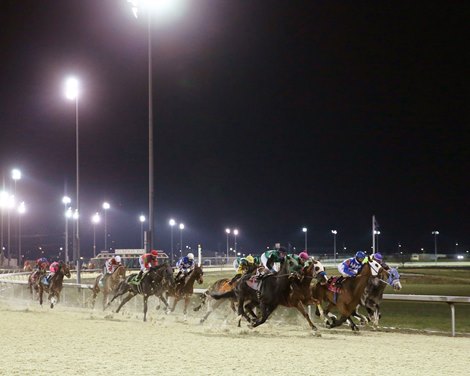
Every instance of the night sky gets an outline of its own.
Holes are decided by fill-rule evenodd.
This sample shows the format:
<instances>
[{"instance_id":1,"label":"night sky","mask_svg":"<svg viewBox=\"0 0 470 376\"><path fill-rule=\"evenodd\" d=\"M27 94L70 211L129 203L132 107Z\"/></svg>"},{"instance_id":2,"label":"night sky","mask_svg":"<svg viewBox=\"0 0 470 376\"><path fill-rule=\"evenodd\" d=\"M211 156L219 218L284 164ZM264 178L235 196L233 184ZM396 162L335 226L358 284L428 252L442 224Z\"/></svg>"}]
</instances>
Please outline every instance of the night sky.
<instances>
[{"instance_id":1,"label":"night sky","mask_svg":"<svg viewBox=\"0 0 470 376\"><path fill-rule=\"evenodd\" d=\"M304 237L301 228L307 226L310 254L331 250L333 246L332 229L338 230L338 249L371 249L371 216L375 214L380 225L380 249L387 253L395 252L400 242L404 251L434 250L433 230L439 230L438 249L448 252L470 249L468 66L468 40L464 37L470 13L464 2L381 2L198 0L189 2L178 19L153 21L152 35L155 132L155 248L170 250L170 217L185 223L184 244L202 244L204 249L226 251L225 227L239 228L238 249L255 253L277 242L303 248ZM7 188L11 186L10 169L21 168L24 178L17 183L17 195L29 208L22 221L23 249L45 246L52 254L64 241L63 194L75 195L75 106L64 97L64 79L72 74L80 80L82 93L79 101L80 151L81 254L92 255L93 229L90 218L105 199L112 205L108 213L109 246L120 248L141 248L139 214L148 212L148 66L146 16L135 19L126 0L92 0L30 1L0 0L0 170ZM103 225L97 226L97 248L104 248ZM179 241L179 230L174 229L175 244Z\"/></svg>"}]
</instances>

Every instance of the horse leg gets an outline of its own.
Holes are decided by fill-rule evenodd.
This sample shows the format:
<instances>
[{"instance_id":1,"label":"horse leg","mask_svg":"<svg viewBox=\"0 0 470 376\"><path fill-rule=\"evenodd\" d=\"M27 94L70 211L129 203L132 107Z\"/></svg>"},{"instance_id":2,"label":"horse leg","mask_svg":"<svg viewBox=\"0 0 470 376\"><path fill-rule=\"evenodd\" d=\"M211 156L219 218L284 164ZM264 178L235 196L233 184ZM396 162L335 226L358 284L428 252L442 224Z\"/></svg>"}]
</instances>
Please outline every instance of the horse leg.
<instances>
[{"instance_id":1,"label":"horse leg","mask_svg":"<svg viewBox=\"0 0 470 376\"><path fill-rule=\"evenodd\" d=\"M114 300L129 291L130 292L127 287L123 288L118 288L118 290L113 297L108 303L105 308L109 307Z\"/></svg>"},{"instance_id":2,"label":"horse leg","mask_svg":"<svg viewBox=\"0 0 470 376\"><path fill-rule=\"evenodd\" d=\"M208 309L206 313L202 319L201 317L200 324L203 324L205 321L213 311L221 305L223 301L223 299L219 300L217 300L211 304L210 303L210 308L208 305Z\"/></svg>"},{"instance_id":3,"label":"horse leg","mask_svg":"<svg viewBox=\"0 0 470 376\"><path fill-rule=\"evenodd\" d=\"M256 320L252 325L254 327L256 327L263 324L268 318L273 311L274 311L277 306L272 306L261 304L261 306L262 316L260 320Z\"/></svg>"},{"instance_id":4,"label":"horse leg","mask_svg":"<svg viewBox=\"0 0 470 376\"><path fill-rule=\"evenodd\" d=\"M206 304L206 300L207 296L204 292L204 294L201 294L200 300L200 304L192 309L194 310L192 311L199 311L202 307L202 306Z\"/></svg>"},{"instance_id":5,"label":"horse leg","mask_svg":"<svg viewBox=\"0 0 470 376\"><path fill-rule=\"evenodd\" d=\"M250 319L244 310L244 304L245 298L242 293L239 297L238 302L238 318L237 316L238 323L238 327L241 327L241 321L242 317L246 319L250 324L252 320Z\"/></svg>"},{"instance_id":6,"label":"horse leg","mask_svg":"<svg viewBox=\"0 0 470 376\"><path fill-rule=\"evenodd\" d=\"M253 309L256 305L255 304L253 301L250 301L249 303L244 306L245 310L251 315L254 320L257 320L258 318ZM233 304L233 301L232 302Z\"/></svg>"},{"instance_id":7,"label":"horse leg","mask_svg":"<svg viewBox=\"0 0 470 376\"><path fill-rule=\"evenodd\" d=\"M363 325L364 325L369 321L367 317L363 315L359 312L360 305L358 305L354 311L353 310L352 316L358 318L360 320L360 324Z\"/></svg>"},{"instance_id":8,"label":"horse leg","mask_svg":"<svg viewBox=\"0 0 470 376\"><path fill-rule=\"evenodd\" d=\"M43 299L43 289L41 285L40 284L38 295L39 293L39 302L42 307Z\"/></svg>"},{"instance_id":9,"label":"horse leg","mask_svg":"<svg viewBox=\"0 0 470 376\"><path fill-rule=\"evenodd\" d=\"M296 306L297 309L303 316L307 321L313 331L317 331L318 330L316 326L314 325L309 316L307 311L306 311L304 306L301 301L298 301L297 305Z\"/></svg>"},{"instance_id":10,"label":"horse leg","mask_svg":"<svg viewBox=\"0 0 470 376\"><path fill-rule=\"evenodd\" d=\"M143 298L144 312L144 316L143 320L144 322L148 321L146 319L146 317L148 306L147 302L148 298L148 295L146 294L145 293Z\"/></svg>"},{"instance_id":11,"label":"horse leg","mask_svg":"<svg viewBox=\"0 0 470 376\"><path fill-rule=\"evenodd\" d=\"M125 304L135 296L136 294L131 291L130 291L128 295L124 298L118 307L116 311L116 313L118 313L122 306ZM116 296L112 299L114 300L114 299ZM112 301L109 303L110 304Z\"/></svg>"},{"instance_id":12,"label":"horse leg","mask_svg":"<svg viewBox=\"0 0 470 376\"><path fill-rule=\"evenodd\" d=\"M189 296L185 296L184 301L184 309L183 311L184 321L187 321L187 308L189 304L190 298Z\"/></svg>"}]
</instances>

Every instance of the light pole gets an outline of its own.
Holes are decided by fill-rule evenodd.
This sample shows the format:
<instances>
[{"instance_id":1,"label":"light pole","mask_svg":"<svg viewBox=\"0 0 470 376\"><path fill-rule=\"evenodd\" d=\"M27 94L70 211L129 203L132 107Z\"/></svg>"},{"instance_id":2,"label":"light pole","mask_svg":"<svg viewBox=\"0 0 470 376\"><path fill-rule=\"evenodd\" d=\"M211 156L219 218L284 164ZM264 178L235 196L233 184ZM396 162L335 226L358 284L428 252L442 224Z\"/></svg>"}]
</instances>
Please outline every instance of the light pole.
<instances>
[{"instance_id":1,"label":"light pole","mask_svg":"<svg viewBox=\"0 0 470 376\"><path fill-rule=\"evenodd\" d=\"M4 256L4 234L3 230L4 224L4 208L6 208L7 207L9 194L5 190L1 190L3 191L0 191L0 223L0 266L3 266Z\"/></svg>"},{"instance_id":2,"label":"light pole","mask_svg":"<svg viewBox=\"0 0 470 376\"><path fill-rule=\"evenodd\" d=\"M144 244L143 229L143 225L146 219L146 218L142 213L139 217L139 219L141 226L140 230L141 240L141 246L142 250L144 248Z\"/></svg>"},{"instance_id":3,"label":"light pole","mask_svg":"<svg viewBox=\"0 0 470 376\"><path fill-rule=\"evenodd\" d=\"M237 237L239 233L238 229L234 229L233 231L234 237L234 250L236 254L237 248Z\"/></svg>"},{"instance_id":4,"label":"light pole","mask_svg":"<svg viewBox=\"0 0 470 376\"><path fill-rule=\"evenodd\" d=\"M174 261L174 253L173 248L174 250L173 243L173 229L176 224L176 221L174 219L170 219L169 221L171 237L171 263L175 262Z\"/></svg>"},{"instance_id":5,"label":"light pole","mask_svg":"<svg viewBox=\"0 0 470 376\"><path fill-rule=\"evenodd\" d=\"M179 224L180 234L180 255L182 258L182 251L183 247L182 240L183 239L182 236L183 230L185 227L186 226L182 223Z\"/></svg>"},{"instance_id":6,"label":"light pole","mask_svg":"<svg viewBox=\"0 0 470 376\"><path fill-rule=\"evenodd\" d=\"M375 253L378 253L379 251L379 235L382 233L378 230L374 230L374 236L376 236L376 248Z\"/></svg>"},{"instance_id":7,"label":"light pole","mask_svg":"<svg viewBox=\"0 0 470 376\"><path fill-rule=\"evenodd\" d=\"M76 231L75 237L76 242L77 268L77 283L81 283L80 268L80 242L79 221L78 214L80 210L79 191L79 120L78 103L79 91L78 87L79 85L77 79L71 77L67 79L66 84L66 97L71 100L75 100L75 112L76 134L76 204L77 208Z\"/></svg>"},{"instance_id":8,"label":"light pole","mask_svg":"<svg viewBox=\"0 0 470 376\"><path fill-rule=\"evenodd\" d=\"M226 262L228 265L229 261L229 235L231 232L232 231L228 228L225 229L226 235Z\"/></svg>"},{"instance_id":9,"label":"light pole","mask_svg":"<svg viewBox=\"0 0 470 376\"><path fill-rule=\"evenodd\" d=\"M75 222L74 226L72 226L73 232L73 239L77 240L76 233L76 227L77 229L76 223L79 219L79 213L77 209L76 208L72 215L72 218ZM73 247L75 251L74 258L75 262L79 263L80 258L78 254L78 248L75 243L75 247ZM77 274L78 272L78 268L79 270L80 266L79 264L77 267Z\"/></svg>"},{"instance_id":10,"label":"light pole","mask_svg":"<svg viewBox=\"0 0 470 376\"><path fill-rule=\"evenodd\" d=\"M307 235L308 229L305 227L303 227L302 230L304 233L304 242L305 252L309 253L308 252Z\"/></svg>"},{"instance_id":11,"label":"light pole","mask_svg":"<svg viewBox=\"0 0 470 376\"><path fill-rule=\"evenodd\" d=\"M69 251L68 253L69 250L68 245L69 247L68 234L68 220L73 217L72 208L70 207L68 207L65 212L64 214L65 218L65 226L66 230L65 234L66 242L65 248L66 256L66 261L67 259L69 263L70 262ZM74 247L72 250L73 254L72 257L72 261L76 260L74 258L75 254L74 251ZM73 227L73 231L74 233L74 228L76 227ZM74 244L74 239L73 242Z\"/></svg>"},{"instance_id":12,"label":"light pole","mask_svg":"<svg viewBox=\"0 0 470 376\"><path fill-rule=\"evenodd\" d=\"M432 233L434 236L434 245L435 259L435 263L437 263L437 236L439 235L439 231L435 230L436 231L432 231Z\"/></svg>"},{"instance_id":13,"label":"light pole","mask_svg":"<svg viewBox=\"0 0 470 376\"><path fill-rule=\"evenodd\" d=\"M102 207L104 211L104 248L106 252L108 251L107 244L107 239L108 235L107 230L107 210L111 209L110 208L110 204L108 202L104 202L102 205Z\"/></svg>"},{"instance_id":14,"label":"light pole","mask_svg":"<svg viewBox=\"0 0 470 376\"><path fill-rule=\"evenodd\" d=\"M67 208L68 206L71 202L71 198L67 196L63 196L62 201L64 205L65 228L65 261L68 265L69 261L68 242L68 223Z\"/></svg>"},{"instance_id":15,"label":"light pole","mask_svg":"<svg viewBox=\"0 0 470 376\"><path fill-rule=\"evenodd\" d=\"M99 213L97 212L92 216L93 232L93 256L95 259L96 255L96 226L99 222L100 223L101 218Z\"/></svg>"},{"instance_id":16,"label":"light pole","mask_svg":"<svg viewBox=\"0 0 470 376\"><path fill-rule=\"evenodd\" d=\"M154 214L154 170L153 129L153 97L152 74L152 44L151 33L152 15L161 16L176 15L176 10L180 9L181 1L162 1L128 0L131 5L131 9L136 19L140 10L144 8L147 13L147 27L148 49L148 130L149 138L148 142L149 156L149 220L147 236L147 252L153 249Z\"/></svg>"},{"instance_id":17,"label":"light pole","mask_svg":"<svg viewBox=\"0 0 470 376\"><path fill-rule=\"evenodd\" d=\"M20 267L20 263L22 247L21 240L21 218L24 214L26 211L25 203L23 202L21 202L18 207L18 267Z\"/></svg>"},{"instance_id":18,"label":"light pole","mask_svg":"<svg viewBox=\"0 0 470 376\"><path fill-rule=\"evenodd\" d=\"M19 169L15 168L11 170L11 177L14 182L13 193L14 198L17 195L16 191L17 181L21 179L21 172ZM9 230L9 239L10 237L10 223L8 224ZM20 260L18 258L18 267L19 265ZM10 214L8 218L10 222ZM10 244L10 241L9 242Z\"/></svg>"},{"instance_id":19,"label":"light pole","mask_svg":"<svg viewBox=\"0 0 470 376\"><path fill-rule=\"evenodd\" d=\"M336 265L336 240L337 230L331 230L332 235L333 233L334 243L334 262Z\"/></svg>"}]
</instances>

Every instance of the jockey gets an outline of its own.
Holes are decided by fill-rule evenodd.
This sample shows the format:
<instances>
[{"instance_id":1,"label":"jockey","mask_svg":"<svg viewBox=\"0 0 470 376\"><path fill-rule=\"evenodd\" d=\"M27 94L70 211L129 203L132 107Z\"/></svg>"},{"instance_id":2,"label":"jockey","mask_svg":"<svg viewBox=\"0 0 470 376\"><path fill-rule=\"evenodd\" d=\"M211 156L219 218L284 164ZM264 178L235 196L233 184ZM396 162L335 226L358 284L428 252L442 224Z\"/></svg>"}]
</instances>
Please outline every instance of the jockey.
<instances>
[{"instance_id":1,"label":"jockey","mask_svg":"<svg viewBox=\"0 0 470 376\"><path fill-rule=\"evenodd\" d=\"M49 267L49 274L45 280L47 285L48 284L49 284L52 278L59 270L60 266L58 261L55 261L51 263Z\"/></svg>"},{"instance_id":2,"label":"jockey","mask_svg":"<svg viewBox=\"0 0 470 376\"><path fill-rule=\"evenodd\" d=\"M194 254L192 253L188 253L187 256L182 257L181 259L177 261L176 265L179 270L177 276L176 274L175 280L178 281L183 278L193 270L195 266L194 259Z\"/></svg>"},{"instance_id":3,"label":"jockey","mask_svg":"<svg viewBox=\"0 0 470 376\"><path fill-rule=\"evenodd\" d=\"M341 274L343 278L350 277L355 277L361 268L363 264L362 264L366 256L365 252L361 251L357 251L354 257L345 260L340 264L338 265L338 269ZM342 281L341 276L338 281Z\"/></svg>"},{"instance_id":4,"label":"jockey","mask_svg":"<svg viewBox=\"0 0 470 376\"><path fill-rule=\"evenodd\" d=\"M139 262L141 270L140 271L137 277L137 281L141 279L144 273L147 273L150 268L158 265L158 259L157 261L158 252L155 250L153 250L149 253L144 254L139 257Z\"/></svg>"},{"instance_id":5,"label":"jockey","mask_svg":"<svg viewBox=\"0 0 470 376\"><path fill-rule=\"evenodd\" d=\"M278 248L280 249L270 250L269 250L265 252L261 255L261 263L269 272L274 273L277 271L272 267L274 267L274 263L279 262L281 263L284 262L287 252L285 248L283 247Z\"/></svg>"},{"instance_id":6,"label":"jockey","mask_svg":"<svg viewBox=\"0 0 470 376\"><path fill-rule=\"evenodd\" d=\"M240 262L235 275L231 280L229 283L230 285L234 283L237 280L242 277L242 275L252 272L256 269L256 265L254 259L254 257L250 255L247 256L240 259Z\"/></svg>"},{"instance_id":7,"label":"jockey","mask_svg":"<svg viewBox=\"0 0 470 376\"><path fill-rule=\"evenodd\" d=\"M117 267L121 265L121 258L119 255L115 255L110 258L105 262L104 272L105 276L107 274L112 274L117 268Z\"/></svg>"},{"instance_id":8,"label":"jockey","mask_svg":"<svg viewBox=\"0 0 470 376\"><path fill-rule=\"evenodd\" d=\"M49 267L49 263L47 259L44 257L42 257L36 260L36 265L37 271L41 272L39 273L44 273L46 272L48 267Z\"/></svg>"},{"instance_id":9,"label":"jockey","mask_svg":"<svg viewBox=\"0 0 470 376\"><path fill-rule=\"evenodd\" d=\"M293 268L289 268L291 272L294 271L299 271L304 267L306 263L309 259L309 256L307 252L305 250L298 255L294 254L287 255L290 257L296 262L297 262L297 265L294 265Z\"/></svg>"},{"instance_id":10,"label":"jockey","mask_svg":"<svg viewBox=\"0 0 470 376\"><path fill-rule=\"evenodd\" d=\"M105 263L103 275L102 279L105 280L109 275L113 274L116 269L121 265L121 256L117 255L115 255L108 259Z\"/></svg>"}]
</instances>

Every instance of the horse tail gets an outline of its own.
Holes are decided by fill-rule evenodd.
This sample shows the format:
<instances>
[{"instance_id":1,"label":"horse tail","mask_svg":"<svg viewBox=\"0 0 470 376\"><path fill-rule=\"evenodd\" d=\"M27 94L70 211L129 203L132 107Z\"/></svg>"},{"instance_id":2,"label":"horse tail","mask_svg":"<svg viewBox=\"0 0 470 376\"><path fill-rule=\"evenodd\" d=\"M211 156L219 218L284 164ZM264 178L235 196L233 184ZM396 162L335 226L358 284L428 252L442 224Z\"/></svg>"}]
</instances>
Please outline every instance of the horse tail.
<instances>
[{"instance_id":1,"label":"horse tail","mask_svg":"<svg viewBox=\"0 0 470 376\"><path fill-rule=\"evenodd\" d=\"M217 293L211 293L210 296L215 299L217 300L221 299L230 298L235 298L236 296L234 291L232 290L231 290L224 293L219 294Z\"/></svg>"}]
</instances>

